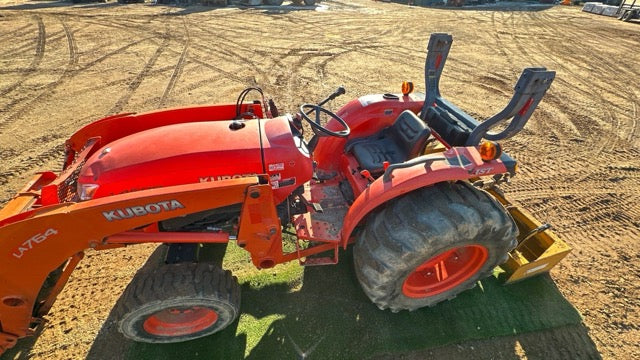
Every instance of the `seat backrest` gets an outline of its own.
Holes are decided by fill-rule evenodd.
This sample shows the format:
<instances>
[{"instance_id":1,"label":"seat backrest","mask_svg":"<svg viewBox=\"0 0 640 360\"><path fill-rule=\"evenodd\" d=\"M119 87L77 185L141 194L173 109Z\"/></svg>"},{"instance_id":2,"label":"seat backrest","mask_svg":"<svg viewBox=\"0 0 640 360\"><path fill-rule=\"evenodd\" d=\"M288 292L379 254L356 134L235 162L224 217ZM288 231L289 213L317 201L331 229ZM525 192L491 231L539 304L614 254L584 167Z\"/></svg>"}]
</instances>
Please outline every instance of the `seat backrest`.
<instances>
[{"instance_id":1,"label":"seat backrest","mask_svg":"<svg viewBox=\"0 0 640 360\"><path fill-rule=\"evenodd\" d=\"M427 124L419 118L410 110L404 110L398 117L392 126L386 129L386 132L394 141L407 155L407 159L410 159L420 155L424 149L427 141L431 132L431 130Z\"/></svg>"},{"instance_id":2,"label":"seat backrest","mask_svg":"<svg viewBox=\"0 0 640 360\"><path fill-rule=\"evenodd\" d=\"M446 110L439 107L430 106L427 111L426 116L426 122L445 142L451 146L464 146L472 131L468 126Z\"/></svg>"}]
</instances>

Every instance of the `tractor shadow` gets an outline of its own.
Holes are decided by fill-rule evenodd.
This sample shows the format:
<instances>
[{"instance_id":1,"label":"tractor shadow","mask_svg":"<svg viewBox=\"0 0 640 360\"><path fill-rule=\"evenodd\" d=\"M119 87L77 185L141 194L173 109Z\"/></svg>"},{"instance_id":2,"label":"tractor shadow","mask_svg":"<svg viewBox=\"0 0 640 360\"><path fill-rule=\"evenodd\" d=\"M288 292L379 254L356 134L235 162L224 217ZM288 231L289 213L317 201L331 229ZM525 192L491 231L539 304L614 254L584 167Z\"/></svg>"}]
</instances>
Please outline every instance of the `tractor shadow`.
<instances>
[{"instance_id":1,"label":"tractor shadow","mask_svg":"<svg viewBox=\"0 0 640 360\"><path fill-rule=\"evenodd\" d=\"M2 360L6 359L21 360L25 360L30 359L34 356L30 352L38 341L39 337L44 329L44 326L39 326L33 335L22 339L19 339L17 343L14 347L9 349L3 353L0 357Z\"/></svg>"},{"instance_id":2,"label":"tractor shadow","mask_svg":"<svg viewBox=\"0 0 640 360\"><path fill-rule=\"evenodd\" d=\"M282 284L259 289L243 288L243 314L248 313L256 319L277 318L268 324L255 346L247 350L245 359L399 359L425 359L436 358L468 360L471 354L473 359L521 359L523 354L529 359L601 359L599 352L590 337L580 315L562 295L549 275L544 275L505 287L495 277L483 280L481 285L460 295L454 299L431 308L395 313L379 310L363 293L357 281L349 254L343 254L341 265L305 268L302 288L296 291Z\"/></svg>"},{"instance_id":3,"label":"tractor shadow","mask_svg":"<svg viewBox=\"0 0 640 360\"><path fill-rule=\"evenodd\" d=\"M298 280L290 282L269 282L269 276L243 283L241 313L239 321L217 334L188 342L173 344L145 344L132 342L122 337L115 328L116 321L111 314L97 336L87 358L92 359L154 359L169 358L192 359L206 358L213 359L398 359L419 359L439 357L466 360L473 354L473 358L518 359L524 354L530 359L555 359L572 358L599 359L600 355L582 322L581 316L562 295L549 275L543 275L504 287L495 277L482 280L481 285L435 307L393 314L389 311L380 311L369 300L359 287L350 258L351 254L347 250L338 266L306 267ZM278 268L261 272L275 272Z\"/></svg>"}]
</instances>

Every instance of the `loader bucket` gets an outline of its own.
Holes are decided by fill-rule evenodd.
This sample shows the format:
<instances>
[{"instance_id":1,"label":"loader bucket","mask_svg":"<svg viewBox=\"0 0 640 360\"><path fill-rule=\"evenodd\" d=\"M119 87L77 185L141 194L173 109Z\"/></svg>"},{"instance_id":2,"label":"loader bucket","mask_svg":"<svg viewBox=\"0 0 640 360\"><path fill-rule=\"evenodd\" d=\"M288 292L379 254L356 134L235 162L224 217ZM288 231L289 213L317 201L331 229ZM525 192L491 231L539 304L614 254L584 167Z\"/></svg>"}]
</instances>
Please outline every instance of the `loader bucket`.
<instances>
[{"instance_id":1,"label":"loader bucket","mask_svg":"<svg viewBox=\"0 0 640 360\"><path fill-rule=\"evenodd\" d=\"M547 272L558 263L571 251L571 247L550 230L551 226L540 222L530 213L507 200L502 192L496 189L488 189L490 193L505 206L516 223L520 232L517 246L508 255L507 261L499 267L505 272L504 277L505 284L516 282L527 278Z\"/></svg>"}]
</instances>

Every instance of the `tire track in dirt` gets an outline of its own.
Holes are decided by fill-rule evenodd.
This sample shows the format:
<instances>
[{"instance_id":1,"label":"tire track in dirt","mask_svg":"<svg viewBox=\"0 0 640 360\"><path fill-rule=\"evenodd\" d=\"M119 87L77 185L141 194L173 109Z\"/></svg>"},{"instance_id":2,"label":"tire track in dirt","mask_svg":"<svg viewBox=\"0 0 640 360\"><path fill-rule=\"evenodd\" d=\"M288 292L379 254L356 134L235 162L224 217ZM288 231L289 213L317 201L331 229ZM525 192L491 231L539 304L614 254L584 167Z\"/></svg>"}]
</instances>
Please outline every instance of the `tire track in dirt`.
<instances>
[{"instance_id":1,"label":"tire track in dirt","mask_svg":"<svg viewBox=\"0 0 640 360\"><path fill-rule=\"evenodd\" d=\"M17 68L9 69L0 69L0 75L19 75L27 71L28 67L15 67ZM59 70L55 69L46 69L40 68L39 70L38 68L38 73L44 75L54 75L59 73Z\"/></svg>"},{"instance_id":2,"label":"tire track in dirt","mask_svg":"<svg viewBox=\"0 0 640 360\"><path fill-rule=\"evenodd\" d=\"M64 71L62 76L55 81L48 84L42 88L41 92L37 95L32 97L28 100L21 102L24 105L15 110L13 113L6 117L5 121L0 123L0 131L2 131L22 116L37 103L49 96L55 88L59 86L64 80L69 79L106 60L125 51L130 48L149 39L150 38L143 38L118 48L108 53L81 66L75 66L77 69L71 70L68 65L68 71ZM69 44L72 49L74 44ZM75 52L75 50L69 50L71 51Z\"/></svg>"},{"instance_id":3,"label":"tire track in dirt","mask_svg":"<svg viewBox=\"0 0 640 360\"><path fill-rule=\"evenodd\" d=\"M141 72L138 73L128 87L126 92L118 99L114 105L107 113L110 114L120 113L124 107L129 101L131 97L141 84L150 74L151 70L155 65L158 59L168 46L170 38L169 33L169 26L166 24L166 32L162 38L163 40L149 60L146 63Z\"/></svg>"},{"instance_id":4,"label":"tire track in dirt","mask_svg":"<svg viewBox=\"0 0 640 360\"><path fill-rule=\"evenodd\" d=\"M602 76L612 79L612 88L602 90L607 92L608 98L615 96L629 102L630 106L631 114L625 122L621 121L619 116L613 115L618 112L624 113L628 110L623 108L622 101L608 100L608 106L606 110L609 114L609 118L616 121L613 127L616 131L612 148L616 148L619 146L625 146L625 142L621 143L621 139L634 146L632 139L640 136L640 130L637 125L637 107L640 103L640 99L634 88L629 88L625 91L619 91L625 86L613 86L620 78L625 85L624 79L637 78L640 74L632 59L630 64L626 64L619 62L611 62L609 58L600 54L597 50L583 61L590 61L606 71ZM577 44L580 39L579 34L583 38L588 35L582 29L580 33L571 35ZM617 38L604 37L600 34L596 34L595 37L600 37L604 43L617 41ZM624 57L624 59L631 59L635 52L630 50L628 57Z\"/></svg>"},{"instance_id":5,"label":"tire track in dirt","mask_svg":"<svg viewBox=\"0 0 640 360\"><path fill-rule=\"evenodd\" d=\"M118 20L108 19L111 21L107 22L101 22L90 20L86 20L85 23L97 26L111 28L117 30L131 31L132 29L141 30L148 30L148 29L138 25L125 24L121 24L116 21Z\"/></svg>"},{"instance_id":6,"label":"tire track in dirt","mask_svg":"<svg viewBox=\"0 0 640 360\"><path fill-rule=\"evenodd\" d=\"M509 32L511 41L504 41L500 40L499 48L505 49L509 49L509 53L510 63L520 63L525 60L528 63L537 63L544 64L548 61L536 61L538 51L533 50L533 54L527 48L535 46L540 42L523 44L522 35L518 35L519 32L516 23L522 23L523 28L528 29L532 27L531 20L531 14L520 12L510 12L507 18L501 12L502 20L499 27L495 21L492 21L492 27L497 28L512 28ZM567 133L561 129L555 126L545 126L545 131L549 131L553 133L554 142L554 146L565 147L569 144L566 142ZM549 115L545 116L545 112L544 107L553 106L555 109L562 110L562 103L556 104L550 102L551 98L548 93L544 98L542 106L537 109L535 116L539 117L552 119L553 117ZM518 22L514 21L516 16L522 20ZM495 16L491 18L495 20Z\"/></svg>"},{"instance_id":7,"label":"tire track in dirt","mask_svg":"<svg viewBox=\"0 0 640 360\"><path fill-rule=\"evenodd\" d=\"M44 56L46 43L46 32L44 23L42 19L39 15L33 16L36 21L38 28L38 38L36 43L36 47L34 57L31 63L27 69L22 75L22 76L18 81L4 89L0 90L0 96L3 96L14 90L24 83L28 78L28 76L35 72L42 60Z\"/></svg>"},{"instance_id":8,"label":"tire track in dirt","mask_svg":"<svg viewBox=\"0 0 640 360\"><path fill-rule=\"evenodd\" d=\"M35 172L35 169L42 167L46 163L57 158L62 160L64 153L64 143L60 143L45 150L34 156L21 156L21 160L17 165L11 166L1 173L0 174L0 185L5 185L14 177L18 176L26 172ZM60 135L58 136L62 137L64 136ZM47 145L43 144L41 145L45 146Z\"/></svg>"},{"instance_id":9,"label":"tire track in dirt","mask_svg":"<svg viewBox=\"0 0 640 360\"><path fill-rule=\"evenodd\" d=\"M197 81L189 84L184 85L182 89L182 93L189 93L193 91L204 87L211 88L216 88L219 86L224 86L229 80L216 75L209 77L205 78L201 78ZM215 98L210 102L217 103L221 103L225 100L219 100ZM216 95L215 93L211 95Z\"/></svg>"},{"instance_id":10,"label":"tire track in dirt","mask_svg":"<svg viewBox=\"0 0 640 360\"><path fill-rule=\"evenodd\" d=\"M491 46L493 50L501 56L505 58L509 58L509 53L505 51L504 41L501 36L499 31L497 29L496 21L495 17L498 12L491 12L490 20L494 35L493 39L495 42L495 46ZM489 42L485 42L485 44L489 45Z\"/></svg>"},{"instance_id":11,"label":"tire track in dirt","mask_svg":"<svg viewBox=\"0 0 640 360\"><path fill-rule=\"evenodd\" d=\"M28 33L29 31L30 30L24 31L22 31L32 26L32 24L27 24L13 30L0 35L0 41L4 41L4 38L8 38L10 37L14 39L18 37Z\"/></svg>"},{"instance_id":12,"label":"tire track in dirt","mask_svg":"<svg viewBox=\"0 0 640 360\"><path fill-rule=\"evenodd\" d=\"M79 67L73 74L78 73L85 71L98 64L116 55L118 55L135 46L146 41L153 39L152 37L146 37L132 42L120 47L89 62Z\"/></svg>"},{"instance_id":13,"label":"tire track in dirt","mask_svg":"<svg viewBox=\"0 0 640 360\"><path fill-rule=\"evenodd\" d=\"M344 55L347 51L341 49L342 43L319 43L302 49L292 38L292 46L286 47L276 47L261 43L263 53L282 52L282 56L269 60L275 64L269 68L268 73L263 70L264 64L257 65L251 58L256 57L255 52L249 52L247 56L240 55L240 52L246 52L252 49L249 43L239 43L237 39L252 39L251 34L255 38L255 33L261 31L253 23L249 23L245 26L240 26L247 35L241 36L235 32L230 36L224 35L230 31L228 27L206 23L201 23L195 27L203 31L208 35L213 34L212 29L216 31L215 36L225 46L217 52L228 53L234 58L239 57L258 73L258 79L264 79L263 84L270 84L269 78L275 78L275 84L288 84L282 87L292 88L290 82L297 77L302 81L317 81L317 76L300 76L300 71L312 69L307 64L313 61L318 57L325 59L314 65L317 73L321 78L326 72L326 67L340 55ZM310 29L302 28L299 33L316 31L318 26L337 26L335 22L317 14L313 21L306 19L300 22L311 25ZM369 44L375 39L389 35L393 30L387 29L369 38L359 40L360 48L351 50L362 52L366 48L361 44ZM399 48L381 50L387 50L390 59L397 59L399 55ZM292 65L290 62L284 63L285 58L299 57ZM295 23L296 16L285 16L287 22ZM372 56L381 57L381 51L369 52ZM238 50L233 51L229 50L229 44ZM368 49L378 49L378 47L369 45ZM349 23L352 27L354 22L346 22L342 21L339 23ZM409 54L413 48L407 48ZM282 67L282 71L277 71ZM286 77L286 81L282 80Z\"/></svg>"},{"instance_id":14,"label":"tire track in dirt","mask_svg":"<svg viewBox=\"0 0 640 360\"><path fill-rule=\"evenodd\" d=\"M638 126L638 105L640 102L640 98L636 97L638 100L632 103L631 127L632 129L627 136L626 141L633 144L637 143L640 136L640 129ZM635 95L635 89L630 91L634 91Z\"/></svg>"},{"instance_id":15,"label":"tire track in dirt","mask_svg":"<svg viewBox=\"0 0 640 360\"><path fill-rule=\"evenodd\" d=\"M530 161L534 164L542 161L545 165L545 169L534 168L535 172L535 179L547 181L557 180L557 176L553 171L548 171L548 167L561 167L563 178L570 182L575 183L582 181L588 181L605 182L606 179L611 178L615 179L619 174L614 170L619 166L626 172L625 178L638 178L635 167L625 165L638 160L632 156L634 152L619 152L598 157L591 157L592 150L586 149L583 154L574 153L574 157L569 162L563 157L554 156L554 151L550 156L549 150L546 146L538 150L532 149L528 155L523 154L527 160L531 155L539 159ZM575 141L570 142L575 149L577 145ZM577 143L582 147L582 143ZM585 177L585 174L590 175Z\"/></svg>"},{"instance_id":16,"label":"tire track in dirt","mask_svg":"<svg viewBox=\"0 0 640 360\"><path fill-rule=\"evenodd\" d=\"M549 186L551 179L534 179L525 183L518 183L514 192L514 199L525 199L531 206L530 210L537 215L561 206L563 208L555 213L560 214L568 212L581 215L571 218L569 222L582 222L586 217L589 224L597 224L601 222L617 221L619 225L623 223L640 225L640 196L637 192L636 185L640 179L640 168L632 166L622 165L609 167L601 172L608 174L600 178L595 177L589 180L589 185L575 187L575 181L571 181L566 184Z\"/></svg>"},{"instance_id":17,"label":"tire track in dirt","mask_svg":"<svg viewBox=\"0 0 640 360\"><path fill-rule=\"evenodd\" d=\"M67 65L63 71L62 75L56 79L56 80L45 85L38 95L32 97L28 97L32 100L27 100L25 98L14 101L4 108L5 111L11 109L16 105L21 102L26 105L19 108L6 118L4 122L0 123L0 131L4 130L4 129L18 119L24 112L29 110L31 106L50 94L50 92L62 82L65 77L69 76L73 70L72 68L76 66L78 61L77 52L77 46L74 38L73 33L64 21L60 20L64 29L69 55L69 59ZM44 54L44 43L42 46L42 54L41 59ZM44 25L42 22L42 27L44 30ZM27 80L23 78L22 81Z\"/></svg>"},{"instance_id":18,"label":"tire track in dirt","mask_svg":"<svg viewBox=\"0 0 640 360\"><path fill-rule=\"evenodd\" d=\"M0 41L11 41L11 46L7 46L3 48L4 52L0 54L3 56L9 57L15 54L21 54L29 51L33 49L33 38L23 39L23 37L33 33L33 28L34 24L38 28L38 20L35 23L31 22L15 30L0 34ZM26 15L22 18L36 19L39 15L31 14ZM9 38L12 40L4 40L4 38ZM13 48L13 46L18 46L17 48Z\"/></svg>"},{"instance_id":19,"label":"tire track in dirt","mask_svg":"<svg viewBox=\"0 0 640 360\"><path fill-rule=\"evenodd\" d=\"M6 58L16 58L20 55L31 53L33 50L33 39L28 39L23 41L21 45L15 48L7 50L7 51L2 53L1 55Z\"/></svg>"},{"instance_id":20,"label":"tire track in dirt","mask_svg":"<svg viewBox=\"0 0 640 360\"><path fill-rule=\"evenodd\" d=\"M18 154L18 153L15 149L7 148L2 148L4 149L0 149L0 160L10 160L15 158Z\"/></svg>"},{"instance_id":21,"label":"tire track in dirt","mask_svg":"<svg viewBox=\"0 0 640 360\"><path fill-rule=\"evenodd\" d=\"M292 98L299 88L309 83L322 82L328 75L328 68L331 64L340 62L341 57L356 54L361 57L367 56L381 61L386 60L392 63L401 58L409 58L416 53L416 49L398 47L394 49L390 49L378 42L376 36L358 41L349 41L323 46L302 48L298 47L283 49L282 55L273 58L274 66L282 71L275 71L276 83L282 85L278 87L284 88L288 97ZM341 74L341 78L351 80L364 86L369 84L361 79L357 79L346 74ZM372 89L371 92L387 92L389 89ZM422 68L417 63L415 68ZM309 75L304 75L305 71Z\"/></svg>"},{"instance_id":22,"label":"tire track in dirt","mask_svg":"<svg viewBox=\"0 0 640 360\"><path fill-rule=\"evenodd\" d=\"M210 42L199 43L193 42L190 48L195 52L200 51L204 53L209 57L218 57L224 61L234 60L234 62L238 60L257 72L259 79L255 81L264 85L269 83L269 74L263 68L267 64L259 64L252 59L259 58L266 58L266 56L262 57L260 53L264 54L263 50L257 49L250 49L245 45L238 43L233 39L228 38L211 31L211 29L204 24L198 23L191 23L189 28L198 30L202 33L193 36L197 39L219 38L219 42L215 48L207 45ZM246 55L242 54L244 52L248 53Z\"/></svg>"},{"instance_id":23,"label":"tire track in dirt","mask_svg":"<svg viewBox=\"0 0 640 360\"><path fill-rule=\"evenodd\" d=\"M254 48L249 46L255 45L256 35L262 33L264 30L254 22L238 22L238 29L235 27L231 29L222 25L213 23L202 23L195 26L201 29L206 27L206 33L211 34L215 33L216 37L224 40L225 46L227 43L234 44L239 50L250 51ZM301 23L310 25L311 29L300 29L293 36L289 38L290 46L274 45L264 42L259 42L260 49L281 50L280 52L289 50L293 47L304 49L298 41L296 36L309 39L303 35L312 34L317 34L318 27L334 27L338 28L347 25L351 27L366 27L370 25L363 21L362 25L357 24L353 21L347 21L334 19L321 13L316 13L312 21L311 19L297 20ZM386 28L367 37L358 39L358 43L367 43L372 40L387 36L393 32L398 33L399 29L390 29ZM307 47L333 47L337 44L328 43L324 41L320 41L316 35L315 40L305 40ZM286 15L285 20L288 23L296 23L297 16ZM278 29L272 29L269 31L278 32ZM240 43L243 39L246 43ZM403 46L398 43L398 47ZM287 29L281 29L283 32ZM231 19L235 23L235 19Z\"/></svg>"},{"instance_id":24,"label":"tire track in dirt","mask_svg":"<svg viewBox=\"0 0 640 360\"><path fill-rule=\"evenodd\" d=\"M9 182L11 178L18 176L26 172L31 171L57 158L61 159L64 152L64 145L61 141L66 135L55 132L30 140L33 144L37 144L36 148L45 149L35 156L29 155L25 156L14 149L10 149L2 155L11 155L10 160L20 156L20 160L16 165L10 166L0 174L0 184L5 184ZM29 108L31 104L36 103L43 95L48 93L48 89L51 89L57 86L78 62L77 47L72 31L68 25L60 18L65 35L69 56L67 66L60 77L53 82L46 85L44 90L31 101L23 109ZM10 124L6 122L0 125L0 130ZM13 121L17 118L18 113L14 113ZM31 146L27 151L31 152L34 150ZM44 45L42 45L43 50L41 55L44 55Z\"/></svg>"},{"instance_id":25,"label":"tire track in dirt","mask_svg":"<svg viewBox=\"0 0 640 360\"><path fill-rule=\"evenodd\" d=\"M135 29L137 34L144 34L151 38L163 38L167 35L165 30L158 30L154 25L159 22L167 26L172 23L172 17L164 15L166 16L154 16L153 19L145 19L145 23L133 22L125 18L119 18L109 19L109 22L90 22L93 24L98 26L109 27L119 30L124 30L128 33ZM176 35L170 32L168 36L173 40L181 40Z\"/></svg>"},{"instance_id":26,"label":"tire track in dirt","mask_svg":"<svg viewBox=\"0 0 640 360\"><path fill-rule=\"evenodd\" d=\"M583 40L591 36L600 36L600 35L588 33L578 27L568 26L566 30L548 26L549 17L538 14L529 14L533 21L545 32L552 35L560 31L564 31L569 39L564 43L562 54L575 60L571 61L571 65L592 73L598 73L600 77L610 78L613 82L622 74L628 74L638 77L640 74L629 70L633 67L613 65L609 59L599 54L598 48L592 51L584 52L584 46L590 46ZM620 87L611 85L606 87L587 83L584 77L562 62L557 61L557 55L552 57L546 53L547 57L562 67L562 72L571 75L573 85L577 82L585 89L590 89L592 94L601 104L601 108L605 113L606 119L605 123L611 126L611 130L605 129L599 133L607 136L596 139L600 141L598 153L602 153L609 148L616 148L622 139L619 134L625 133L624 124L616 114L621 105L616 101L610 98L615 97L620 97L634 104L638 103L638 99L632 91L629 95L622 93L618 90ZM611 42L611 38L602 38L601 43ZM635 131L636 127L631 122L630 127ZM583 53L589 53L588 57L582 56ZM568 83L569 90L575 90ZM549 53L555 49L549 49Z\"/></svg>"},{"instance_id":27,"label":"tire track in dirt","mask_svg":"<svg viewBox=\"0 0 640 360\"><path fill-rule=\"evenodd\" d=\"M531 56L530 52L527 46L524 45L521 39L522 35L519 34L518 29L518 25L515 20L515 16L514 12L510 12L507 20L510 20L510 23L512 30L509 34L511 39L508 43L512 43L516 49L515 53L521 58L530 58ZM522 19L524 14L518 13L518 18Z\"/></svg>"},{"instance_id":28,"label":"tire track in dirt","mask_svg":"<svg viewBox=\"0 0 640 360\"><path fill-rule=\"evenodd\" d=\"M21 77L21 79L18 85L22 85L26 81L32 77L31 74L38 75L46 74L52 76L58 75L61 71L58 69L44 69L40 66L36 69L28 68L23 72L27 75ZM73 42L73 35L68 32L68 28L54 34L61 34L58 36L50 35L47 43L50 46L59 40L66 38L68 42ZM31 97L30 95L19 98L15 98L1 109L6 112L11 110L17 104ZM70 62L77 63L76 54L77 50L69 46ZM69 67L64 69L65 74L68 71ZM63 21L62 26L66 25ZM37 74L33 73L37 70ZM49 86L49 84L44 86Z\"/></svg>"},{"instance_id":29,"label":"tire track in dirt","mask_svg":"<svg viewBox=\"0 0 640 360\"><path fill-rule=\"evenodd\" d=\"M368 55L375 59L386 60L393 63L401 59L410 59L418 52L415 48L398 46L391 49L381 43L371 41L364 44L351 42L336 44L334 48L327 49L327 53L319 55L325 55L323 60L318 64L316 68L321 78L327 77L327 68L333 63L339 62L341 57L353 54ZM420 63L413 63L412 68L423 72L423 65L421 61ZM389 89L373 89L374 92L387 92ZM419 52L422 54L425 51L421 50ZM410 65L408 60L405 65ZM367 84L361 81L362 85Z\"/></svg>"},{"instance_id":30,"label":"tire track in dirt","mask_svg":"<svg viewBox=\"0 0 640 360\"><path fill-rule=\"evenodd\" d=\"M222 81L228 81L230 80L235 81L241 84L246 84L246 79L243 78L234 73L225 70L217 66L210 64L208 60L203 60L191 54L189 56L189 62L195 64L199 65L210 70L212 70L222 75L223 76L216 79ZM147 108L148 107L159 108L159 105L161 98L160 96L155 96L147 99L141 103L141 107ZM158 73L162 72L163 73L172 68L165 68L163 69L158 69ZM193 88L193 85L187 85L187 89L195 90L197 87ZM175 66L173 68L175 71Z\"/></svg>"},{"instance_id":31,"label":"tire track in dirt","mask_svg":"<svg viewBox=\"0 0 640 360\"><path fill-rule=\"evenodd\" d=\"M251 59L257 56L250 46L251 42L247 44L236 42L238 38L242 39L241 35L232 38L226 37L215 31L214 27L209 27L208 23L200 22L195 26L190 28L196 39L207 39L214 38L218 39L220 47L214 48L208 45L208 40L201 43L192 42L189 47L189 61L221 74L224 78L211 78L198 81L198 82L185 85L185 91L191 91L206 85L211 86L212 81L221 81L225 78L243 84L266 86L265 91L272 84L267 73L263 68L270 67L270 75L277 72L268 64L259 64ZM250 78L246 78L241 76L236 73L232 73L212 64L217 62L211 58L216 57L228 63L230 58L234 60L238 59L247 65L243 68L254 69L259 79L254 76ZM296 70L289 74L293 77ZM244 55L245 51L248 55Z\"/></svg>"},{"instance_id":32,"label":"tire track in dirt","mask_svg":"<svg viewBox=\"0 0 640 360\"><path fill-rule=\"evenodd\" d=\"M78 64L78 50L76 42L73 33L65 21L61 20L62 25L67 39L69 56L68 67L65 71L65 74L72 70L71 66L72 67Z\"/></svg>"},{"instance_id":33,"label":"tire track in dirt","mask_svg":"<svg viewBox=\"0 0 640 360\"><path fill-rule=\"evenodd\" d=\"M575 118L573 114L577 110L571 110L571 105L557 98L546 96L544 102L544 107L553 106L556 112L565 114L566 120L559 119L550 124L544 125L544 131L550 131L554 133L550 148L557 148L555 161L560 167L562 163L587 164L587 166L573 166L563 173L565 178L578 183L588 182L587 187L606 187L606 182L599 179L596 168L588 164L597 163L599 157L606 157L605 151L616 144L617 136L606 131L606 128L598 127L593 131L585 132L584 125L594 126L595 122L585 122ZM542 50L528 55L534 59L542 57L555 63L560 69L561 74L569 74L572 78L568 79L559 78L560 88L567 87L565 93L579 90L575 86L576 81L585 88L590 87L584 78L563 62L557 61L558 55L550 56L551 51ZM576 154L560 150L576 146L567 142L567 135L571 136L572 132L577 130L583 136L590 140L584 144L595 143L597 148L595 152L590 149L586 152ZM604 122L611 125L615 129L620 127L618 119L609 108L610 101L603 96L601 91L591 97L601 104L600 108L609 118ZM537 14L529 14L532 23L528 26L539 26L543 29L537 32L544 34L555 33L563 30L556 28L551 29L545 28L545 19L541 19ZM564 61L573 57L575 53L579 53L579 49L571 48L572 44L563 56ZM539 184L539 188L543 189L555 181L553 177L544 177L546 181ZM552 199L558 194L554 192L541 196L555 204L562 203ZM563 129L565 123L573 125L573 129ZM544 41L540 41L543 48L547 45ZM520 41L519 37L514 37L514 42ZM581 60L575 60L570 63L578 62ZM539 108L536 112L542 112ZM544 116L551 119L554 117ZM559 85L555 85L556 90Z\"/></svg>"},{"instance_id":34,"label":"tire track in dirt","mask_svg":"<svg viewBox=\"0 0 640 360\"><path fill-rule=\"evenodd\" d=\"M252 61L250 57L242 55L234 50L230 49L229 45L226 41L222 46L215 48L202 44L193 43L190 47L193 55L198 56L198 52L202 53L204 57L209 57L211 62L215 56L223 61L229 61L230 59L237 63L242 63L247 65L244 68L255 70L261 81L255 81L265 83L270 80L266 71L262 69L263 64L256 64L256 62Z\"/></svg>"},{"instance_id":35,"label":"tire track in dirt","mask_svg":"<svg viewBox=\"0 0 640 360\"><path fill-rule=\"evenodd\" d=\"M88 92L94 92L99 93L102 91L115 86L120 87L128 88L130 78L121 78L99 84L94 85L94 84L87 85L86 87L79 87L67 93L68 96L73 96L85 94ZM170 66L157 67L149 70L146 75L145 79L158 75L164 74L172 70L176 67L173 65L168 65ZM155 99L159 99L159 95L158 97Z\"/></svg>"},{"instance_id":36,"label":"tire track in dirt","mask_svg":"<svg viewBox=\"0 0 640 360\"><path fill-rule=\"evenodd\" d=\"M217 32L211 31L204 31L205 35L195 36L196 40L201 39L207 40L215 37L218 41L218 47L213 47L192 41L191 40L192 35L190 33L194 31L185 29L185 38L188 37L185 41L185 45L180 53L180 58L173 74L174 76L181 71L185 61L187 50L189 50L189 62L194 63L215 71L227 78L244 84L246 80L234 73L224 70L218 66L212 65L213 61L212 57L216 57L229 62L229 58L220 54L232 55L234 61L237 58L255 68L259 67L247 56L242 55L236 50L245 51L251 53L252 49L243 44L237 43ZM195 24L189 23L189 29L195 28L196 29L206 27L208 24ZM171 80L169 85L165 91L165 95L169 88L173 86ZM204 54L201 57L200 53ZM208 41L203 42L208 43Z\"/></svg>"},{"instance_id":37,"label":"tire track in dirt","mask_svg":"<svg viewBox=\"0 0 640 360\"><path fill-rule=\"evenodd\" d=\"M541 186L547 181L535 179L524 183L518 184L517 188L513 191L517 198L528 199L540 199L558 197L578 197L585 194L596 195L609 195L614 192L614 189L610 188L600 188L590 189L576 188L573 184L557 185L552 188ZM631 188L627 189L626 193L623 189L616 188L615 191L616 194L623 194L626 196L633 196L637 193Z\"/></svg>"},{"instance_id":38,"label":"tire track in dirt","mask_svg":"<svg viewBox=\"0 0 640 360\"><path fill-rule=\"evenodd\" d=\"M183 36L183 48L178 61L176 65L169 81L160 100L159 105L160 109L164 107L169 95L170 95L183 71L186 61L188 51L190 43L190 36L187 21L183 18L184 35Z\"/></svg>"},{"instance_id":39,"label":"tire track in dirt","mask_svg":"<svg viewBox=\"0 0 640 360\"><path fill-rule=\"evenodd\" d=\"M14 58L20 55L25 54L30 52L32 48L32 45L29 41L22 46L18 48L8 52L3 53L2 56L10 58ZM47 33L47 44L49 45L64 38L64 34L62 30L50 33Z\"/></svg>"}]
</instances>

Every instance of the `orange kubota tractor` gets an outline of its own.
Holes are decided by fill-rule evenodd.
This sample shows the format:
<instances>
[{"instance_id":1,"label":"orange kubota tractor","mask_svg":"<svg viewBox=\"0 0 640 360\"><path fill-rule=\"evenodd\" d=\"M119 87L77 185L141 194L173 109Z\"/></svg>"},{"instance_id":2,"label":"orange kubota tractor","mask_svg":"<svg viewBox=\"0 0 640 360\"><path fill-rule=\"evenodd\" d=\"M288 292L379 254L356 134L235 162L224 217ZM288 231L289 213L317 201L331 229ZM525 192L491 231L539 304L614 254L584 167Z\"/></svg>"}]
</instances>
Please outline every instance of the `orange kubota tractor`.
<instances>
[{"instance_id":1,"label":"orange kubota tractor","mask_svg":"<svg viewBox=\"0 0 640 360\"><path fill-rule=\"evenodd\" d=\"M413 310L452 298L501 265L513 281L549 270L569 249L548 228L506 200L495 186L516 175L516 161L502 150L496 141L516 135L524 126L554 79L555 73L542 68L525 69L515 87L515 94L504 110L481 123L440 96L439 81L452 41L450 34L433 34L429 42L425 70L426 94L413 93L413 84L404 82L402 94L365 95L350 102L334 113L321 106L344 92L343 87L318 104L303 104L296 115L279 115L273 101L244 102L248 93L261 90L253 87L242 92L236 104L190 107L107 117L83 127L68 139L62 173L39 172L0 212L0 352L15 345L17 339L31 334L47 313L86 249L101 250L141 243L164 243L166 257L155 269L139 272L123 294L124 300L117 310L119 332L136 341L159 343L183 341L216 333L238 319L240 290L236 279L216 262L206 261L199 255L203 246L223 246L232 241L249 252L254 265L262 270L294 259L305 265L336 264L340 249L353 244L355 270L364 291L380 309ZM295 233L295 250L284 251L282 231ZM313 130L313 136L304 137L304 122ZM500 132L489 131L502 123Z\"/></svg>"}]
</instances>

